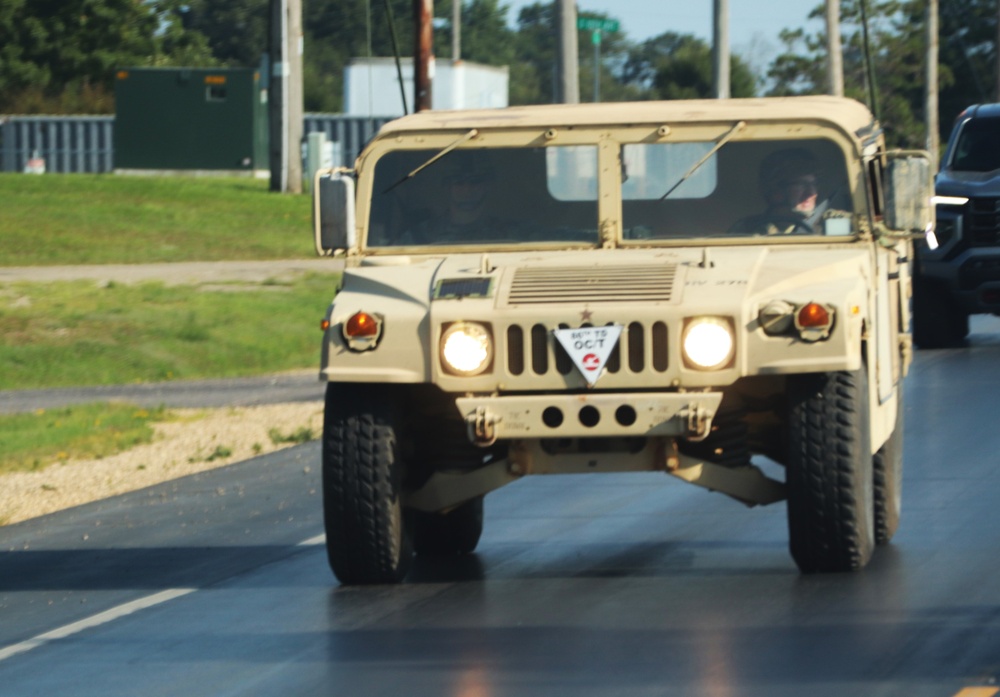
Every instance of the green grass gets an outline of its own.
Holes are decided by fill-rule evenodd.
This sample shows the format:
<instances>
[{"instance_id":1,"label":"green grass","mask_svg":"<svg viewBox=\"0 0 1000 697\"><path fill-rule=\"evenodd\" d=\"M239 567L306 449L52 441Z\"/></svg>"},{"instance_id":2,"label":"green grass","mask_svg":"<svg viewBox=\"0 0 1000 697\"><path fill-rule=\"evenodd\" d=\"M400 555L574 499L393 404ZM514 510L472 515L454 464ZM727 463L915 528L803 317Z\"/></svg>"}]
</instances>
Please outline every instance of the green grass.
<instances>
[{"instance_id":1,"label":"green grass","mask_svg":"<svg viewBox=\"0 0 1000 697\"><path fill-rule=\"evenodd\" d=\"M51 410L39 410L35 412L0 416L0 473L40 470L51 464L79 458L91 459L105 457L152 440L153 434L152 423L169 419L170 414L162 409L144 410L133 405L116 403L91 403Z\"/></svg>"},{"instance_id":2,"label":"green grass","mask_svg":"<svg viewBox=\"0 0 1000 697\"><path fill-rule=\"evenodd\" d=\"M218 283L204 289L193 286L167 286L157 283L98 286L92 282L24 283L0 285L0 389L30 389L48 387L121 384L179 379L235 377L318 367L322 336L319 326L338 281L337 276L317 275L280 283L272 281L249 287L241 285L222 291Z\"/></svg>"},{"instance_id":3,"label":"green grass","mask_svg":"<svg viewBox=\"0 0 1000 697\"><path fill-rule=\"evenodd\" d=\"M290 443L297 444L308 442L317 437L313 432L311 428L305 427L300 428L288 434L282 433L279 429L275 428L270 429L268 434L273 444L278 445Z\"/></svg>"},{"instance_id":4,"label":"green grass","mask_svg":"<svg viewBox=\"0 0 1000 697\"><path fill-rule=\"evenodd\" d=\"M32 176L16 173L0 173L0 266L125 263L304 258L313 257L310 196L269 193L267 181L244 178L145 177L74 174Z\"/></svg>"}]
</instances>

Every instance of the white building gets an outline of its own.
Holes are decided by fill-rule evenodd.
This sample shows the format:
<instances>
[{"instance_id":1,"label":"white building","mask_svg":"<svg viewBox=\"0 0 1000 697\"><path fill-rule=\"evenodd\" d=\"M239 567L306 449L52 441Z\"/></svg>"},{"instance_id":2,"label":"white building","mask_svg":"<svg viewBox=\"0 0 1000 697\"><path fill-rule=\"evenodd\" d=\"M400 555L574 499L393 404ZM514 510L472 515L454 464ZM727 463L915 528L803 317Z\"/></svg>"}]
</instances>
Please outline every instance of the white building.
<instances>
[{"instance_id":1,"label":"white building","mask_svg":"<svg viewBox=\"0 0 1000 697\"><path fill-rule=\"evenodd\" d=\"M463 61L433 60L430 67L432 98L432 109L441 110L508 107L509 70L507 66L498 67ZM353 58L345 69L344 90L344 114L356 116L400 116L404 111L395 58ZM406 103L410 114L414 109L413 58L403 58L401 62Z\"/></svg>"}]
</instances>

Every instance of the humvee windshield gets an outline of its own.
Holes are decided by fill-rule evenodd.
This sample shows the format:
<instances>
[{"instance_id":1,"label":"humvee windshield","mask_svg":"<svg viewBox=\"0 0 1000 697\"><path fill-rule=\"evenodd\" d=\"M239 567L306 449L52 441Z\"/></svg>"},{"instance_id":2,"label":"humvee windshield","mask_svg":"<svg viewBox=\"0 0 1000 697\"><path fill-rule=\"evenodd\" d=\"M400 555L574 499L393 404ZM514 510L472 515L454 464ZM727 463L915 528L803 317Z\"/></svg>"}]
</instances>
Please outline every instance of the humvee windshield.
<instances>
[{"instance_id":1,"label":"humvee windshield","mask_svg":"<svg viewBox=\"0 0 1000 697\"><path fill-rule=\"evenodd\" d=\"M568 243L574 246L599 244L598 196L599 192L598 150L596 145L455 149L427 165L440 152L435 150L398 150L385 153L375 164L367 246L371 248L452 245L522 245L528 243ZM706 159L714 142L626 143L619 150L623 243L657 244L700 238L764 237L774 235L852 235L850 190L843 153L832 141L816 140L730 142Z\"/></svg>"}]
</instances>

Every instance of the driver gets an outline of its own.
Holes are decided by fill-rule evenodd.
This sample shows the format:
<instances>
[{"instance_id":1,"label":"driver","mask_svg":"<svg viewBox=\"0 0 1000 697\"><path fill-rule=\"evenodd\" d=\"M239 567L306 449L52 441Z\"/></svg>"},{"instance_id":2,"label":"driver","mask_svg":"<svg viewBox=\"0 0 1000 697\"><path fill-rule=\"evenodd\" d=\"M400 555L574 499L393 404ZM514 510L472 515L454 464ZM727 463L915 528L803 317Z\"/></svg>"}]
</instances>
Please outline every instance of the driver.
<instances>
[{"instance_id":1,"label":"driver","mask_svg":"<svg viewBox=\"0 0 1000 697\"><path fill-rule=\"evenodd\" d=\"M815 234L814 225L817 217L830 215L832 211L817 211L818 198L817 181L818 163L814 155L804 148L789 148L776 151L764 158L759 171L759 185L767 207L764 212L740 220L730 229L731 233L780 235L787 234Z\"/></svg>"},{"instance_id":2,"label":"driver","mask_svg":"<svg viewBox=\"0 0 1000 697\"><path fill-rule=\"evenodd\" d=\"M512 222L499 218L490 211L491 196L496 177L495 169L488 153L472 150L459 150L448 154L440 161L443 168L441 179L444 191L444 210L442 215L418 224L413 231L413 236L417 242L425 244L458 243L473 243L499 239L508 239L515 233Z\"/></svg>"}]
</instances>

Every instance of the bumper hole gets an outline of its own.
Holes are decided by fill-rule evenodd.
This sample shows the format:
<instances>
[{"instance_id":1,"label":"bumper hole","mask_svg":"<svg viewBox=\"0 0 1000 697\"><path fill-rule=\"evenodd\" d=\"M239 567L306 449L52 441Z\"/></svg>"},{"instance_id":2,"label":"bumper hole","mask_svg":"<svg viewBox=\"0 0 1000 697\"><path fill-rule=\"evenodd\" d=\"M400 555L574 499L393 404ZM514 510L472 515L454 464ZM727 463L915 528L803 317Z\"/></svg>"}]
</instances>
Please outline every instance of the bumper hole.
<instances>
[{"instance_id":1,"label":"bumper hole","mask_svg":"<svg viewBox=\"0 0 1000 697\"><path fill-rule=\"evenodd\" d=\"M631 426L636 422L637 416L634 408L628 405L623 405L618 407L615 414L616 421L622 426Z\"/></svg>"},{"instance_id":2,"label":"bumper hole","mask_svg":"<svg viewBox=\"0 0 1000 697\"><path fill-rule=\"evenodd\" d=\"M600 412L595 407L587 405L580 409L579 418L581 424L587 427L594 427L600 422Z\"/></svg>"},{"instance_id":3,"label":"bumper hole","mask_svg":"<svg viewBox=\"0 0 1000 697\"><path fill-rule=\"evenodd\" d=\"M556 407L548 407L543 411L542 418L544 424L551 428L556 428L562 425L564 419L562 411Z\"/></svg>"}]
</instances>

